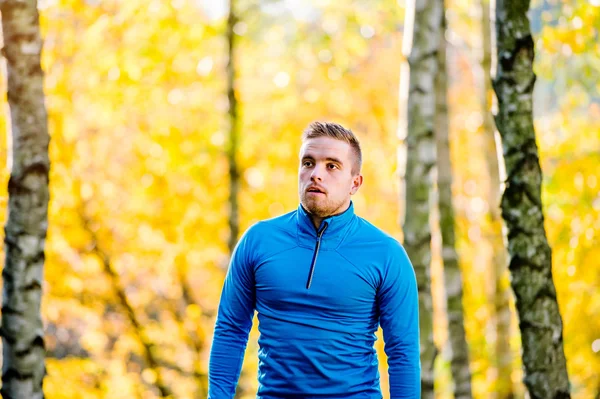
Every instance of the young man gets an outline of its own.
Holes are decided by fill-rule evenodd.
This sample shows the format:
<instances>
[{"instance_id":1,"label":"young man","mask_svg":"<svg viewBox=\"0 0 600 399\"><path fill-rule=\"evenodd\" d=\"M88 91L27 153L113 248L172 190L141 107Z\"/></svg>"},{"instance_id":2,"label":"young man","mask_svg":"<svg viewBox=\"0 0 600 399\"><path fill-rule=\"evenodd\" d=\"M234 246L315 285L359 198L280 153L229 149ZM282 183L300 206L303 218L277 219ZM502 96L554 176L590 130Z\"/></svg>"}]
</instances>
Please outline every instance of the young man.
<instances>
[{"instance_id":1,"label":"young man","mask_svg":"<svg viewBox=\"0 0 600 399\"><path fill-rule=\"evenodd\" d=\"M404 250L396 240L354 214L351 198L362 185L360 145L354 134L338 124L314 122L305 130L300 154L299 179L300 204L297 210L273 219L257 223L246 232L236 247L224 285L216 323L209 365L209 399L229 399L234 397L254 312L258 312L259 344L258 399L285 398L353 398L378 399L382 397L379 381L378 364L374 343L378 324L382 326L389 369L390 395L391 399L420 397L420 372L417 286L413 268Z\"/></svg>"}]
</instances>

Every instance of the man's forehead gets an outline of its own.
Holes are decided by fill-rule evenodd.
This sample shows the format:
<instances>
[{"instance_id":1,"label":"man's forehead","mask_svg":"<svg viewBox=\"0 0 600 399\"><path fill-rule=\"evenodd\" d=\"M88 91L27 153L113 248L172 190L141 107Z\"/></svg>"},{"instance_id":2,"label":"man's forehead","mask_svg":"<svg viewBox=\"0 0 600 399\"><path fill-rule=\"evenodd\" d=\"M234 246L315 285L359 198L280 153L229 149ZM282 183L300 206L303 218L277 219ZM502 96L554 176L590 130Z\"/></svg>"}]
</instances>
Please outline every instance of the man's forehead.
<instances>
[{"instance_id":1,"label":"man's forehead","mask_svg":"<svg viewBox=\"0 0 600 399\"><path fill-rule=\"evenodd\" d=\"M300 151L300 156L302 157L307 156L328 158L326 157L330 156L343 157L348 155L350 147L348 143L338 140L326 137L321 137L317 138L313 138L305 140L302 145Z\"/></svg>"}]
</instances>

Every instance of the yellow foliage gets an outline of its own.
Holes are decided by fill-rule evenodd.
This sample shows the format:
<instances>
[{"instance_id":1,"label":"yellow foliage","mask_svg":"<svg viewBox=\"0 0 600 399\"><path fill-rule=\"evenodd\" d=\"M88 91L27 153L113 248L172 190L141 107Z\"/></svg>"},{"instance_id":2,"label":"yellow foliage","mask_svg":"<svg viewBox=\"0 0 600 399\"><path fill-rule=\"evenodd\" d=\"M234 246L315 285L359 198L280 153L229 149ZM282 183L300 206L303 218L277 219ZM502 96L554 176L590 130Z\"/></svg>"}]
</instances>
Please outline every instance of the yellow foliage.
<instances>
[{"instance_id":1,"label":"yellow foliage","mask_svg":"<svg viewBox=\"0 0 600 399\"><path fill-rule=\"evenodd\" d=\"M100 368L97 363L89 359L74 358L54 359L51 358L46 360L47 375L44 381L44 389L48 396L57 399L85 399L104 398L103 380L105 371Z\"/></svg>"},{"instance_id":2,"label":"yellow foliage","mask_svg":"<svg viewBox=\"0 0 600 399\"><path fill-rule=\"evenodd\" d=\"M193 1L62 1L44 2L40 15L44 38L43 66L51 137L51 199L46 254L43 317L47 329L48 371L44 389L48 398L106 398L159 397L155 384L161 378L177 398L205 397L207 363L215 314L227 262L228 165L224 152L228 133L223 18ZM240 222L242 231L257 221L287 212L297 207L297 157L301 130L314 119L330 119L354 128L363 144L365 185L354 199L357 213L401 240L397 147L399 66L401 61L401 24L404 10L394 2L376 5L353 1L324 2L314 0L292 12L274 15L253 6L242 11L248 28L238 36L236 90L240 102L241 138L238 160L241 170ZM600 326L599 265L600 200L599 135L600 107L593 89L566 84L588 75L598 93L599 44L590 39L598 35L600 8L579 2L566 2L561 16L548 12L539 16L545 25L536 34L536 69L543 92L536 97L538 140L545 178L543 192L548 236L554 251L554 274L564 326L564 341L574 398L594 397L598 387ZM476 137L481 134L481 114L475 93L470 47L476 47L480 29L473 22L470 2L458 0L449 3L452 84L449 98L458 248L464 277L464 303L475 398L488 398L493 390L493 335L488 327L493 313L489 283L491 248L484 235L487 186L484 157ZM434 257L435 342L441 350L436 366L438 398L450 398L451 388L440 258ZM257 327L253 328L240 383L248 398L256 396ZM523 398L517 320L513 320L512 342L515 394ZM0 169L0 220L6 221L8 168ZM387 399L387 365L380 331L376 347L380 358L383 393ZM7 164L6 116L0 114L0 162ZM145 343L162 366L150 367Z\"/></svg>"}]
</instances>

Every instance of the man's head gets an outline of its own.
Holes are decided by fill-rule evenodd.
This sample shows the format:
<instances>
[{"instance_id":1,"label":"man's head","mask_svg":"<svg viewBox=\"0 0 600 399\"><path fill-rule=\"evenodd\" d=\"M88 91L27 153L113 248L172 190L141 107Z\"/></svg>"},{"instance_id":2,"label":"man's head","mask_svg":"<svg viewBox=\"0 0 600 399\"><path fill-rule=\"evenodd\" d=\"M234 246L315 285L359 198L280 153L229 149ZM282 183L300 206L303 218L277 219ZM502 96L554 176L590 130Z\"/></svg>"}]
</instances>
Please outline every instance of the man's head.
<instances>
[{"instance_id":1,"label":"man's head","mask_svg":"<svg viewBox=\"0 0 600 399\"><path fill-rule=\"evenodd\" d=\"M357 192L362 184L363 178L360 172L362 161L362 155L360 145L355 135L349 130L338 124L323 122L314 122L303 132L300 154L299 177L299 194L301 203L308 212L321 219L345 211L350 203L350 197Z\"/></svg>"}]
</instances>

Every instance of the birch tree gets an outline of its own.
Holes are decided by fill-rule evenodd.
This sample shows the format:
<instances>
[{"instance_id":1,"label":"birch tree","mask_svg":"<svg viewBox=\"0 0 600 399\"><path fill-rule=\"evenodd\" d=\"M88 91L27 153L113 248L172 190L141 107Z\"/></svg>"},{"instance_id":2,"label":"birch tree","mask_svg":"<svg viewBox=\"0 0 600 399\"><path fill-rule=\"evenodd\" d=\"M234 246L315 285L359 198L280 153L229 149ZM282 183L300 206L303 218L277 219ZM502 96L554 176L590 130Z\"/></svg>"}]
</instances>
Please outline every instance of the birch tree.
<instances>
[{"instance_id":1,"label":"birch tree","mask_svg":"<svg viewBox=\"0 0 600 399\"><path fill-rule=\"evenodd\" d=\"M403 50L406 61L402 64L401 89L401 124L398 137L406 144L400 150L400 155L406 157L405 170L400 172L404 177L405 212L406 216L403 221L404 245L414 267L417 279L419 296L421 368L421 389L423 398L434 398L434 363L437 351L433 341L433 311L430 278L431 244L431 229L429 225L429 214L433 177L432 173L436 159L436 146L434 134L435 100L434 80L438 69L437 53L440 34L443 3L439 0L425 0L421 1L409 0L406 4L406 15Z\"/></svg>"},{"instance_id":2,"label":"birch tree","mask_svg":"<svg viewBox=\"0 0 600 399\"><path fill-rule=\"evenodd\" d=\"M495 391L499 399L506 399L512 397L513 393L511 378L512 370L512 354L510 346L510 337L511 311L509 305L510 296L507 263L507 257L502 228L502 220L500 212L501 183L500 176L499 152L496 143L495 134L495 127L491 110L491 97L493 93L491 83L492 56L491 15L490 1L486 0L480 0L482 29L480 53L479 95L483 120L482 131L482 147L485 151L486 171L489 178L489 187L487 199L489 206L488 216L489 226L486 232L487 239L491 246L493 255L491 272L492 280L494 314L492 320L495 332L495 354L496 376Z\"/></svg>"},{"instance_id":3,"label":"birch tree","mask_svg":"<svg viewBox=\"0 0 600 399\"><path fill-rule=\"evenodd\" d=\"M541 196L542 171L540 165L532 114L532 96L535 80L533 69L534 45L528 18L529 0L496 0L497 71L493 84L498 100L498 112L496 116L496 124L502 138L504 159L507 174L506 185L501 201L502 215L508 229L509 269L512 275L511 284L515 294L523 347L524 382L532 399L570 397L569 383L563 346L562 326L552 274L552 253L546 236Z\"/></svg>"},{"instance_id":4,"label":"birch tree","mask_svg":"<svg viewBox=\"0 0 600 399\"><path fill-rule=\"evenodd\" d=\"M439 47L437 55L438 63L438 71L435 82L436 109L435 116L435 129L437 148L437 179L439 218L442 241L442 255L447 306L448 326L448 332L451 350L451 370L454 383L453 390L455 399L468 398L472 397L468 347L464 324L462 277L456 248L454 211L452 201L452 168L450 157L447 93L447 79L448 75L446 61L447 44L445 39L446 23L445 15L442 15L441 21Z\"/></svg>"},{"instance_id":5,"label":"birch tree","mask_svg":"<svg viewBox=\"0 0 600 399\"><path fill-rule=\"evenodd\" d=\"M40 63L42 44L39 26L39 18L36 0L2 0L0 4L4 44L3 55L6 60L8 88L7 94L10 110L12 146L9 158L11 174L8 186L8 216L5 227L5 262L3 274L2 327L3 359L1 396L6 399L35 399L44 397L42 386L45 373L44 353L44 334L40 311L45 257L45 243L48 222L49 178L50 165L48 151L49 137L43 87L43 73Z\"/></svg>"}]
</instances>

